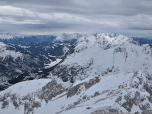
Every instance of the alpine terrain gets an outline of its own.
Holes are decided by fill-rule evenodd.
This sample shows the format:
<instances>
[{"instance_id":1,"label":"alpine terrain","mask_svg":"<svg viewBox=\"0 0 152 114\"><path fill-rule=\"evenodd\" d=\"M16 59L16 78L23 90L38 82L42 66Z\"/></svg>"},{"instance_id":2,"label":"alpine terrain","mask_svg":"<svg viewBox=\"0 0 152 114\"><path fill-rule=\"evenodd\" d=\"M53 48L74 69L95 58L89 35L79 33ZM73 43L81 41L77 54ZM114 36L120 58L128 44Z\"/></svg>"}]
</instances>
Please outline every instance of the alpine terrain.
<instances>
[{"instance_id":1,"label":"alpine terrain","mask_svg":"<svg viewBox=\"0 0 152 114\"><path fill-rule=\"evenodd\" d=\"M64 34L58 36L51 42L46 44L51 46L47 50L51 50L52 46L57 47L55 46L63 45L66 51L57 57L58 55L51 54L52 50L49 55L31 52L20 45L16 48L14 47L18 45L0 43L0 57L1 61L0 66L5 71L2 75L2 77L6 76L6 78L11 76L14 77L18 73L22 71L26 73L28 72L29 77L35 77L32 79L27 80L24 78L19 82L10 84L11 86L0 92L0 114L43 114L41 113L50 114L142 114L152 114L152 54L152 50L149 44L139 42L130 37L124 36L120 34L110 33L104 33L100 34L95 34L91 36L75 34L71 36ZM55 61L49 62L50 58L46 56L56 56ZM36 44L41 47L43 43ZM10 83L6 79L5 83ZM20 46L21 50L17 50ZM68 42L72 40L72 43ZM27 44L23 45L27 47ZM31 50L34 50L34 46ZM46 63L43 66L42 63ZM34 70L33 72L29 70Z\"/></svg>"}]
</instances>

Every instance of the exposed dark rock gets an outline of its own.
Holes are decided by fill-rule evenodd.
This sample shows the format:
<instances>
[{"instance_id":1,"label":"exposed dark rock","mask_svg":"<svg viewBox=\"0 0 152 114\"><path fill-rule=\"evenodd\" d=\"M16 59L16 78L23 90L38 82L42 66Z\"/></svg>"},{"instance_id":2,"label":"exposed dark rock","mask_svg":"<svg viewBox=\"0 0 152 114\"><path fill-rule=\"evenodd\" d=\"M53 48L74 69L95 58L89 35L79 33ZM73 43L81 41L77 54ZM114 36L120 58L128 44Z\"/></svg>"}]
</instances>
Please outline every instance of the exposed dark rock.
<instances>
[{"instance_id":1,"label":"exposed dark rock","mask_svg":"<svg viewBox=\"0 0 152 114\"><path fill-rule=\"evenodd\" d=\"M100 81L99 77L95 77L95 78L89 80L89 82L87 82L81 83L69 89L67 94L67 98L70 97L71 97L76 94L80 94L78 93L79 91L80 86L83 86L84 84L85 89L87 89L94 85Z\"/></svg>"}]
</instances>

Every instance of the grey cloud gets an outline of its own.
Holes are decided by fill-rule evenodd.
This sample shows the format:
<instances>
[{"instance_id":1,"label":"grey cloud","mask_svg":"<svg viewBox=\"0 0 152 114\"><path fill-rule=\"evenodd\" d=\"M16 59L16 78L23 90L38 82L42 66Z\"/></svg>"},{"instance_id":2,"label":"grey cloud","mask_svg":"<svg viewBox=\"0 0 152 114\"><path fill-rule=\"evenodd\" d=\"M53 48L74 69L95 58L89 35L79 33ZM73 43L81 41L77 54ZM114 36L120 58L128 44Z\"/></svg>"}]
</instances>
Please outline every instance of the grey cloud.
<instances>
[{"instance_id":1,"label":"grey cloud","mask_svg":"<svg viewBox=\"0 0 152 114\"><path fill-rule=\"evenodd\" d=\"M152 26L151 28L146 27L148 28L142 27L132 27L129 29L138 30L143 30L147 31L148 30L152 30Z\"/></svg>"},{"instance_id":2,"label":"grey cloud","mask_svg":"<svg viewBox=\"0 0 152 114\"><path fill-rule=\"evenodd\" d=\"M136 34L140 31L140 34L146 35L145 31L151 31L152 21L152 0L23 0L25 1L19 0L8 0L4 1L0 0L0 31L5 32L9 31L16 32L25 32L27 33L32 31L35 33L41 31L42 33L49 32L82 32L86 33L103 32L115 32L127 34ZM148 34L152 34L152 32L148 32Z\"/></svg>"}]
</instances>

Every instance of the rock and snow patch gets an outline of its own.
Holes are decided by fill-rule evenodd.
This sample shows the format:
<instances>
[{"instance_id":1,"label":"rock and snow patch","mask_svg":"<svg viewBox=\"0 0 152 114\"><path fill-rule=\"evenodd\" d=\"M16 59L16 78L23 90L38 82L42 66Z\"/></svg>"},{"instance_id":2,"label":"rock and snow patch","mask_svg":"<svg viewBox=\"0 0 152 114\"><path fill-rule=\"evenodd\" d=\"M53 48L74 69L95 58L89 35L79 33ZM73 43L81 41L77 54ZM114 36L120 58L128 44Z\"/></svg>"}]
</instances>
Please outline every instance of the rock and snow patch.
<instances>
[{"instance_id":1,"label":"rock and snow patch","mask_svg":"<svg viewBox=\"0 0 152 114\"><path fill-rule=\"evenodd\" d=\"M3 60L7 57L12 57L14 61L19 57L22 61L24 57L23 58L24 55L22 53L9 50L4 50L0 52L0 56Z\"/></svg>"},{"instance_id":2,"label":"rock and snow patch","mask_svg":"<svg viewBox=\"0 0 152 114\"><path fill-rule=\"evenodd\" d=\"M75 82L77 80L81 80L91 76L96 77L94 76L100 75L104 75L115 74L123 72L127 73L128 72L133 72L139 70L141 70L146 77L150 79L152 79L152 65L151 67L152 61L152 50L149 45L144 45L140 46L135 43L131 38L121 35L107 34L98 34L94 36L84 37L80 38L75 45L74 50L71 54L67 55L67 56L62 63L57 66L52 72L53 75L61 78L65 81L70 80L71 82Z\"/></svg>"},{"instance_id":3,"label":"rock and snow patch","mask_svg":"<svg viewBox=\"0 0 152 114\"><path fill-rule=\"evenodd\" d=\"M69 50L69 48L65 46L64 46L63 50L64 54L68 52Z\"/></svg>"},{"instance_id":4,"label":"rock and snow patch","mask_svg":"<svg viewBox=\"0 0 152 114\"><path fill-rule=\"evenodd\" d=\"M49 102L52 98L57 96L65 91L65 89L60 82L55 80L56 79L38 79L40 80L36 80L21 82L16 84L3 91L0 92L0 107L1 105L0 113L5 114L5 113L9 114L13 112L12 111L15 113L27 113L29 114L34 112L35 108L39 108L42 107L40 106ZM6 108L9 108L9 110L7 109L6 111Z\"/></svg>"},{"instance_id":5,"label":"rock and snow patch","mask_svg":"<svg viewBox=\"0 0 152 114\"><path fill-rule=\"evenodd\" d=\"M4 59L3 60L7 57L12 57L14 60L15 62L15 59L19 58L17 57L23 58L23 54L22 53L10 50L6 49L9 47L10 47L10 46L1 42L0 43L0 58Z\"/></svg>"},{"instance_id":6,"label":"rock and snow patch","mask_svg":"<svg viewBox=\"0 0 152 114\"><path fill-rule=\"evenodd\" d=\"M51 64L46 64L45 68L49 68L54 66L59 63L62 59L56 59L56 60L50 63Z\"/></svg>"},{"instance_id":7,"label":"rock and snow patch","mask_svg":"<svg viewBox=\"0 0 152 114\"><path fill-rule=\"evenodd\" d=\"M52 79L43 82L42 80L33 80L33 86L26 82L22 82L22 87L25 91L25 88L29 88L29 92L23 95L22 93L18 91L20 89L20 84L13 85L12 87L5 90L5 94L1 91L0 103L2 107L0 110L0 113L6 114L4 113L10 114L13 110L15 114L16 113L21 113L25 112L27 113L42 114L45 110L45 113L54 114L56 113L61 114L82 114L86 113L90 114L103 113L107 112L108 113L135 113L140 112L138 113L149 111L152 107L152 102L150 94L148 90L150 86L145 76L140 72L128 73L122 73L114 75L105 76L101 76L84 80L76 83L72 86L69 85L67 89L62 86L63 82ZM35 88L40 83L42 84L38 88L31 91L30 90L29 86ZM16 93L11 93L12 88ZM20 95L21 97L17 96L16 94Z\"/></svg>"}]
</instances>

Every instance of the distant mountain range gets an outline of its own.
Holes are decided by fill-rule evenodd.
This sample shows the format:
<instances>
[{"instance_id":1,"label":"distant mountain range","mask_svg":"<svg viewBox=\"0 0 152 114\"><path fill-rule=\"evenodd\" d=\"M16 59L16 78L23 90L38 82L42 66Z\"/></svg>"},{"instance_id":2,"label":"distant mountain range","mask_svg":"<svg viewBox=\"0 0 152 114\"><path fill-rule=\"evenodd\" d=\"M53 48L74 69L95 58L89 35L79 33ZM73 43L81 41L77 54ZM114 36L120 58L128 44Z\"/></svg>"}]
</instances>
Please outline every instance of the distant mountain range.
<instances>
[{"instance_id":1,"label":"distant mountain range","mask_svg":"<svg viewBox=\"0 0 152 114\"><path fill-rule=\"evenodd\" d=\"M79 38L82 37L82 34L75 33L73 34L65 34L65 33L57 35L58 36L54 35L26 35L20 34L14 33L16 34L8 33L0 33L0 42L2 42L8 44L8 43L15 44L19 44L17 45L21 44L32 43L49 42L61 42L72 41L76 40L75 41Z\"/></svg>"},{"instance_id":2,"label":"distant mountain range","mask_svg":"<svg viewBox=\"0 0 152 114\"><path fill-rule=\"evenodd\" d=\"M0 89L4 91L0 91L0 113L5 114L9 114L13 112L17 114L25 113L28 114L40 114L44 113L57 114L76 114L79 112L83 114L87 113L90 114L100 114L104 113L113 114L122 114L127 113L136 114L140 113L151 114L152 104L152 49L148 43L142 41L142 39L128 37L120 34L110 33L104 33L100 34L96 34L88 36L87 35L71 34L73 35L66 34L62 34L58 36L51 41L41 42L36 43L34 42L15 45L17 44L8 44L0 43L0 53L1 81L5 79L5 81L1 82Z\"/></svg>"},{"instance_id":3,"label":"distant mountain range","mask_svg":"<svg viewBox=\"0 0 152 114\"><path fill-rule=\"evenodd\" d=\"M4 82L1 84L0 85L0 89L3 89L7 87L11 84L13 84L21 81L26 80L37 78L42 78L43 77L48 73L38 72L46 66L50 66L50 64L58 59L62 59L69 50L71 47L80 36L81 35L75 34L70 35L73 36L69 40L70 34L65 35L64 33L63 35L61 33L60 38L60 40L52 39L50 41L49 37L47 41L46 40L46 35L40 37L42 38L36 37L35 38L41 39L41 43L39 39L39 41L35 41L34 42L33 37L28 36L28 43L22 43L20 45L21 40L23 42L25 41L27 36L17 35L16 34L14 35L8 33L5 35L9 38L5 38L4 42L7 41L8 44L5 44L1 42L0 49L1 49L0 56L0 71L0 82ZM5 83L5 80L9 80L8 83ZM37 75L36 74L41 74L37 77ZM65 37L68 37L67 40ZM0 34L3 35L4 37L4 34ZM62 39L61 36L63 36L63 37Z\"/></svg>"},{"instance_id":4,"label":"distant mountain range","mask_svg":"<svg viewBox=\"0 0 152 114\"><path fill-rule=\"evenodd\" d=\"M3 82L5 82L5 80L11 80L15 78L21 74L29 72L33 72L38 70L42 68L47 64L51 62L51 60L46 57L42 55L35 54L23 49L23 48L20 47L12 44L5 44L1 42L0 43L0 83Z\"/></svg>"},{"instance_id":5,"label":"distant mountain range","mask_svg":"<svg viewBox=\"0 0 152 114\"><path fill-rule=\"evenodd\" d=\"M140 37L135 36L137 37L134 36L132 37L130 38L132 38L136 41L140 43L138 44L149 44L152 48L152 37L142 37L138 36Z\"/></svg>"}]
</instances>

